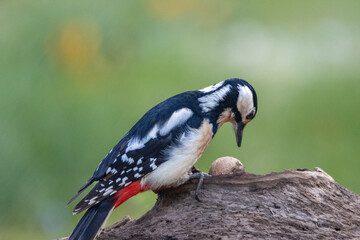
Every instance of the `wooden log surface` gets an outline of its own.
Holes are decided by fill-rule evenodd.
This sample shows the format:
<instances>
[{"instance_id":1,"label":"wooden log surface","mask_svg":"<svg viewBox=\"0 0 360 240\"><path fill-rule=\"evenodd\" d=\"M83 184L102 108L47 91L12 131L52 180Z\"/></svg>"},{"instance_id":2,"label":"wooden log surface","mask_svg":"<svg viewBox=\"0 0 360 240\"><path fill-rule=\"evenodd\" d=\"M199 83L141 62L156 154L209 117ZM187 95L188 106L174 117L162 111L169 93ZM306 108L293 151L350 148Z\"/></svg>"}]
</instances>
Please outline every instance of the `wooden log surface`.
<instances>
[{"instance_id":1,"label":"wooden log surface","mask_svg":"<svg viewBox=\"0 0 360 240\"><path fill-rule=\"evenodd\" d=\"M360 196L348 190L335 182L333 178L318 167L313 172L307 169L293 170L288 170L278 173L272 173L265 175L257 175L245 172L243 165L236 159L229 157L224 157L215 161L210 170L211 176L205 178L199 195L201 202L195 200L195 191L198 180L192 180L178 187L165 189L159 192L157 201L154 207L142 217L136 220L131 220L128 216L116 223L102 230L98 238L102 240L121 239L157 239L161 240L190 239L328 239L360 239Z\"/></svg>"},{"instance_id":2,"label":"wooden log surface","mask_svg":"<svg viewBox=\"0 0 360 240\"><path fill-rule=\"evenodd\" d=\"M278 173L271 173L267 175L258 175L247 173L242 169L231 174L206 177L199 196L202 202L198 202L194 198L197 179L175 188L166 189L160 192L155 206L140 219L132 220L128 217L104 229L98 239L231 239L360 239L360 197L338 184L325 172L317 167L316 171L304 170L288 170Z\"/></svg>"}]
</instances>

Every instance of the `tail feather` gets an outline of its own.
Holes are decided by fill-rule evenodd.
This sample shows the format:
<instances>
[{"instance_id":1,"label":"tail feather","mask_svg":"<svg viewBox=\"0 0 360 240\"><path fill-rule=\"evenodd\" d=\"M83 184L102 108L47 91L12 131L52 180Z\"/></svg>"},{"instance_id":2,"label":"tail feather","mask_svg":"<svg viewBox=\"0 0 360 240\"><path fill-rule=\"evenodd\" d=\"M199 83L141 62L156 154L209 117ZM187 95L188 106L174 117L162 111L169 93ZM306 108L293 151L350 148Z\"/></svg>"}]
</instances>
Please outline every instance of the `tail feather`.
<instances>
[{"instance_id":1,"label":"tail feather","mask_svg":"<svg viewBox=\"0 0 360 240\"><path fill-rule=\"evenodd\" d=\"M148 188L142 188L140 179L139 180L118 191L117 193L110 197L105 198L101 202L90 207L86 212L77 225L68 240L91 240L95 238L99 232L100 228L104 225L108 217L112 211L114 209L133 196L141 192L148 190ZM83 199L77 206L73 212L77 213L78 205L84 203ZM79 207L80 210L85 208Z\"/></svg>"},{"instance_id":2,"label":"tail feather","mask_svg":"<svg viewBox=\"0 0 360 240\"><path fill-rule=\"evenodd\" d=\"M68 205L80 195L86 188L92 184L95 180L94 178L90 178L86 183L85 185L81 187L73 198L69 201L67 205Z\"/></svg>"},{"instance_id":3,"label":"tail feather","mask_svg":"<svg viewBox=\"0 0 360 240\"><path fill-rule=\"evenodd\" d=\"M110 198L104 200L98 204L91 207L87 211L81 219L69 238L69 240L91 240L95 238L99 232L100 228L104 225L108 217L114 208L114 204Z\"/></svg>"}]
</instances>

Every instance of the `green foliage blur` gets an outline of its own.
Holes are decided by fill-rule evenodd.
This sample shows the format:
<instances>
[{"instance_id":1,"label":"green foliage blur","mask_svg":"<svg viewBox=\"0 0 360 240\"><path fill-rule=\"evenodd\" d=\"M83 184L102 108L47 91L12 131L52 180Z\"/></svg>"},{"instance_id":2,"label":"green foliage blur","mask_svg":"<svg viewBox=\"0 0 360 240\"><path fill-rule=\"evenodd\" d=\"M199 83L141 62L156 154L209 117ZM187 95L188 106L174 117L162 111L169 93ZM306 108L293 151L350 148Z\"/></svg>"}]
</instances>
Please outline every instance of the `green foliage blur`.
<instances>
[{"instance_id":1,"label":"green foliage blur","mask_svg":"<svg viewBox=\"0 0 360 240\"><path fill-rule=\"evenodd\" d=\"M68 235L81 217L70 214L74 205L66 206L68 201L92 174L98 164L109 151L148 109L167 98L180 92L202 88L228 78L237 77L248 80L258 92L259 108L257 118L245 128L242 148L238 150L230 124L223 126L197 165L203 171L207 171L214 159L223 156L234 156L243 162L248 172L262 174L288 169L320 167L341 184L359 194L360 146L360 91L360 50L360 1L265 1L161 0L131 1L18 1L0 1L0 173L1 190L0 205L0 239L49 239ZM153 206L156 196L149 191L128 201L112 214L109 225L129 214L133 218L139 217Z\"/></svg>"}]
</instances>

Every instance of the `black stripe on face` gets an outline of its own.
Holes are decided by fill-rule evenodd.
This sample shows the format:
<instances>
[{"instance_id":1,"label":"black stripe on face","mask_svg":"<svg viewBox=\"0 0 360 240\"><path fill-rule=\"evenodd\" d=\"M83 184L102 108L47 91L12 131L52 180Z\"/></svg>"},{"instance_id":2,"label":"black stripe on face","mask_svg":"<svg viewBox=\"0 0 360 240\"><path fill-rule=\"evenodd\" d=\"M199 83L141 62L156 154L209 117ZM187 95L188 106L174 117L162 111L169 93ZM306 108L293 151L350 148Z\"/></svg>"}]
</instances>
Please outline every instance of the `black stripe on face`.
<instances>
[{"instance_id":1,"label":"black stripe on face","mask_svg":"<svg viewBox=\"0 0 360 240\"><path fill-rule=\"evenodd\" d=\"M240 112L236 109L238 108L233 108L233 112L235 113L235 121L237 122L241 122L242 121L242 117Z\"/></svg>"}]
</instances>

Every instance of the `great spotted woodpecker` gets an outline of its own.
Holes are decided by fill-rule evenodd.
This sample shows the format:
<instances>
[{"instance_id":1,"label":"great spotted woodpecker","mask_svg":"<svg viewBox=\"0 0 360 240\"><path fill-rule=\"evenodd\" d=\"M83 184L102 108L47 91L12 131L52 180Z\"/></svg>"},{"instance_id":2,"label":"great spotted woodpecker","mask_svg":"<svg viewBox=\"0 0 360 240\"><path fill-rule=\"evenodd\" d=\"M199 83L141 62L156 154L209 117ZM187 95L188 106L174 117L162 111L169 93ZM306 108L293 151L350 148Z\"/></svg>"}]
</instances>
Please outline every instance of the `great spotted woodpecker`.
<instances>
[{"instance_id":1,"label":"great spotted woodpecker","mask_svg":"<svg viewBox=\"0 0 360 240\"><path fill-rule=\"evenodd\" d=\"M84 190L96 180L97 184L76 206L72 214L76 214L88 209L72 233L69 239L85 240L94 239L112 211L121 204L136 194L149 190L156 191L164 187L181 185L191 177L188 172L202 155L217 131L226 121L233 124L238 148L241 144L244 126L255 117L257 110L257 98L255 90L248 82L240 79L229 79L200 90L185 92L172 97L157 105L147 112L107 155L87 182L70 201L71 202Z\"/></svg>"}]
</instances>

